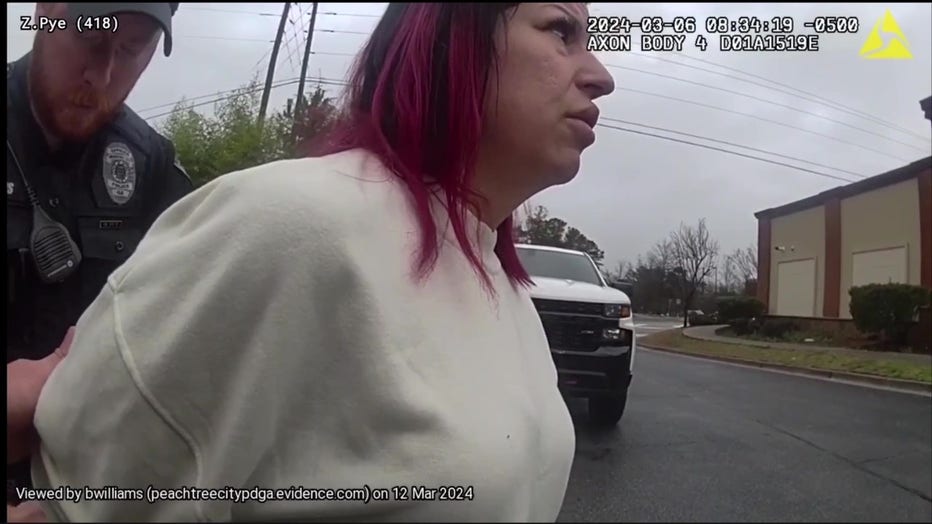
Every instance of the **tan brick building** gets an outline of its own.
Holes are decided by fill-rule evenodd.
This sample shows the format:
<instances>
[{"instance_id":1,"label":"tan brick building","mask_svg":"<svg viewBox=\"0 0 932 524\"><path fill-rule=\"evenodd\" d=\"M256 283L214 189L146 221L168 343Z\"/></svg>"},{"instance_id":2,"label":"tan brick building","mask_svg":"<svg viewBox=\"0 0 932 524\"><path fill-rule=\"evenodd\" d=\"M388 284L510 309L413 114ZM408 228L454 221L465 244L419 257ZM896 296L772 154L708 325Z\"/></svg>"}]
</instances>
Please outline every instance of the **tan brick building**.
<instances>
[{"instance_id":1,"label":"tan brick building","mask_svg":"<svg viewBox=\"0 0 932 524\"><path fill-rule=\"evenodd\" d=\"M871 283L897 282L919 285L932 290L932 156L889 172L827 191L811 197L757 213L759 238L759 273L758 296L766 305L770 315L850 319L848 290L853 286Z\"/></svg>"},{"instance_id":2,"label":"tan brick building","mask_svg":"<svg viewBox=\"0 0 932 524\"><path fill-rule=\"evenodd\" d=\"M769 315L832 319L850 319L849 290L852 286L891 282L912 284L932 289L932 157L926 157L903 167L781 206L754 213L758 223L758 298L765 304ZM919 101L925 116L932 124L932 97Z\"/></svg>"}]
</instances>

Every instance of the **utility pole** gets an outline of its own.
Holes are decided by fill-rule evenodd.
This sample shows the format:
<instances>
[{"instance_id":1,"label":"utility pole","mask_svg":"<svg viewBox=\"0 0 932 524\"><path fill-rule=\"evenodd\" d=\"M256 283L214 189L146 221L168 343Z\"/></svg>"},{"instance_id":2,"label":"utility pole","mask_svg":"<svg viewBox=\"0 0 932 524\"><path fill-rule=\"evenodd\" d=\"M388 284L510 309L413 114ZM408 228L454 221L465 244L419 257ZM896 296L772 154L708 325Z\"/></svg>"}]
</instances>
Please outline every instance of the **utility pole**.
<instances>
[{"instance_id":1,"label":"utility pole","mask_svg":"<svg viewBox=\"0 0 932 524\"><path fill-rule=\"evenodd\" d=\"M298 94L295 110L295 115L300 115L302 95L304 91L306 74L309 62L309 58L312 47L312 41L315 27L318 4L319 3L315 2L313 4L309 30L306 42L306 46L302 64L301 73L299 81Z\"/></svg>"},{"instance_id":2,"label":"utility pole","mask_svg":"<svg viewBox=\"0 0 932 524\"><path fill-rule=\"evenodd\" d=\"M274 71L286 24L287 18L291 4L291 2L285 2L275 41L274 42L265 84L261 101L258 119L260 129L262 128L270 94L271 86L274 76Z\"/></svg>"},{"instance_id":3,"label":"utility pole","mask_svg":"<svg viewBox=\"0 0 932 524\"><path fill-rule=\"evenodd\" d=\"M303 95L304 91L306 74L309 62L309 58L312 47L312 42L315 26L318 3L314 2L313 4L308 34L306 38L306 45L303 58L294 113L294 119L292 129L292 140L296 137L296 125L301 116Z\"/></svg>"}]
</instances>

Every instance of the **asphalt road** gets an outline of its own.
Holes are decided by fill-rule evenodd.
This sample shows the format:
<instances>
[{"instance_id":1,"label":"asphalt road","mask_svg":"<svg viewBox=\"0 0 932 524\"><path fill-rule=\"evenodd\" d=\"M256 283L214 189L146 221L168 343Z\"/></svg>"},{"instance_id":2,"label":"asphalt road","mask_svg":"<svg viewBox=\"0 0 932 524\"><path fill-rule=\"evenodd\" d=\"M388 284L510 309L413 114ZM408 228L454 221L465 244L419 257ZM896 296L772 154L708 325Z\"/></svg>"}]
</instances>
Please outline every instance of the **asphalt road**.
<instances>
[{"instance_id":1,"label":"asphalt road","mask_svg":"<svg viewBox=\"0 0 932 524\"><path fill-rule=\"evenodd\" d=\"M577 451L560 521L932 521L932 402L930 398L745 368L641 349L636 358L634 379L625 416L617 427L608 431L593 430L587 423L585 401L569 401L577 428Z\"/></svg>"}]
</instances>

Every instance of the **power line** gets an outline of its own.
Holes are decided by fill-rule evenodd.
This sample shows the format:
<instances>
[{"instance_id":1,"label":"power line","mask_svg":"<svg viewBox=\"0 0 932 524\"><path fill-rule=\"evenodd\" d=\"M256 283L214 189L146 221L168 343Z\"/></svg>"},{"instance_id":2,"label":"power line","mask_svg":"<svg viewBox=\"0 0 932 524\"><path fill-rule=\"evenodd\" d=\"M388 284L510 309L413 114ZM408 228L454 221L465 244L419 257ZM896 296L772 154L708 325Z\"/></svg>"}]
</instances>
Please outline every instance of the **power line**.
<instances>
[{"instance_id":1,"label":"power line","mask_svg":"<svg viewBox=\"0 0 932 524\"><path fill-rule=\"evenodd\" d=\"M687 67L730 78L801 98L805 98L795 94L759 83L703 68L648 55L644 53L639 53L635 52L633 53L644 57L664 61L683 67ZM324 29L317 29L316 32L351 34L368 36L370 33L359 31ZM293 57L295 53L292 49L292 44L298 38L294 37L289 38L284 42L288 51L288 59L293 71L294 67ZM377 17L382 15L377 15L350 13L324 12L319 12L318 14L337 16L348 16ZM302 33L306 33L306 29L304 29L303 16L305 14L303 8L299 7L301 14L299 17ZM325 53L317 52L317 54L327 54L335 56L356 56L348 53ZM289 23L294 24L294 20L289 18ZM850 111L845 111L853 114L857 114ZM233 12L243 13L245 12L234 11ZM268 42L256 39L256 41ZM816 102L822 105L826 103ZM909 133L914 136L918 136L913 133Z\"/></svg>"},{"instance_id":2,"label":"power line","mask_svg":"<svg viewBox=\"0 0 932 524\"><path fill-rule=\"evenodd\" d=\"M269 57L271 53L271 48L268 48L266 51L252 67L250 70L250 74L253 75L258 73L265 59Z\"/></svg>"},{"instance_id":3,"label":"power line","mask_svg":"<svg viewBox=\"0 0 932 524\"><path fill-rule=\"evenodd\" d=\"M873 121L887 127L926 141L930 140L915 133L881 118L807 91L758 75L750 73L705 59L690 56L683 53L674 52L684 58L701 62L763 80L792 90L822 101L816 103L866 119ZM737 80L812 101L799 95L730 75L642 53L632 52L635 54L674 64L683 67L687 67ZM224 9L205 7L186 7L185 9L247 15L270 16L279 16L275 13ZM788 106L782 106L789 109L796 110L868 133L889 140L893 139L839 121L833 120L818 114L804 111ZM179 35L185 38L252 41L268 43L268 40L230 37L218 37L186 35ZM330 11L318 12L319 15L378 18L383 15L360 13L342 13ZM321 32L365 35L370 33L356 31L320 29ZM356 56L348 53L321 53L317 54L328 54L336 56ZM292 69L294 52L292 50L288 56ZM294 37L286 42L286 47L290 50ZM924 150L897 140L899 143L918 150ZM702 86L717 89L721 88L694 83ZM726 91L743 96L750 96L741 93ZM256 67L265 58L265 54L258 62ZM303 15L302 19L302 32L306 32L303 28ZM651 73L629 68L647 74ZM669 77L681 81L687 80Z\"/></svg>"},{"instance_id":4,"label":"power line","mask_svg":"<svg viewBox=\"0 0 932 524\"><path fill-rule=\"evenodd\" d=\"M736 91L689 80L670 75L661 74L630 67L613 64L605 64L605 66L638 72L644 74L666 78L698 86L716 90L749 98L772 105L813 116L869 134L921 151L925 152L926 150L898 140L890 138L875 132L868 130L806 110L800 109L790 105L782 104L759 97Z\"/></svg>"},{"instance_id":5,"label":"power line","mask_svg":"<svg viewBox=\"0 0 932 524\"><path fill-rule=\"evenodd\" d=\"M173 109L153 116L145 117L145 120L150 120L170 115L174 113L184 111L234 98L238 96L255 93L264 89L264 85L247 90L236 89L237 92L224 96L178 108ZM325 86L345 86L347 82L318 78L312 83ZM272 85L270 89L290 86L298 83L301 78L292 78Z\"/></svg>"},{"instance_id":6,"label":"power line","mask_svg":"<svg viewBox=\"0 0 932 524\"><path fill-rule=\"evenodd\" d=\"M901 161L909 161L909 159L894 155L853 142L841 139L828 134L781 122L763 117L753 114L730 109L695 101L632 88L616 87L616 90L626 91L680 102L743 116L751 118L792 129L799 131L816 135L841 143L855 147Z\"/></svg>"},{"instance_id":7,"label":"power line","mask_svg":"<svg viewBox=\"0 0 932 524\"><path fill-rule=\"evenodd\" d=\"M777 161L716 147L675 138L655 134L637 130L604 124L598 124L599 126L617 130L661 139L694 146L721 152L786 167L808 173L850 183L855 181L840 177Z\"/></svg>"},{"instance_id":8,"label":"power line","mask_svg":"<svg viewBox=\"0 0 932 524\"><path fill-rule=\"evenodd\" d=\"M803 96L784 89L780 89L761 83L705 68L682 63L665 58L655 56L640 52L631 51L630 54L673 64L682 67L689 68L721 76L767 89L812 102L832 109L850 114L863 119L869 120L894 130L922 139L927 140L920 135L884 122L869 115L865 116L856 110L849 110L832 101L821 101L809 96Z\"/></svg>"},{"instance_id":9,"label":"power line","mask_svg":"<svg viewBox=\"0 0 932 524\"><path fill-rule=\"evenodd\" d=\"M291 68L290 70L293 74L295 70L294 57L299 49L298 45L293 51L291 43L295 43L299 36L294 19L295 11L289 11L287 20L288 24L287 32L289 33L287 37L283 37L282 42L285 47L286 58ZM300 3L294 2L295 7L299 10L299 20L302 15Z\"/></svg>"},{"instance_id":10,"label":"power line","mask_svg":"<svg viewBox=\"0 0 932 524\"><path fill-rule=\"evenodd\" d=\"M873 119L878 122L886 124L898 130L926 140L928 139L910 131L891 122L884 120L881 118L828 99L819 95L802 90L790 85L773 80L763 76L745 72L739 69L719 64L709 60L691 56L677 52L672 53L684 58L705 63L728 70L737 72L772 83L776 85L794 90L809 96L835 104L841 108L847 109L856 113L860 114L865 118Z\"/></svg>"},{"instance_id":11,"label":"power line","mask_svg":"<svg viewBox=\"0 0 932 524\"><path fill-rule=\"evenodd\" d=\"M181 99L153 106L136 111L138 113L148 112L152 110L175 106L180 103L186 101L191 101L220 95L226 93L232 93L241 90L242 86L234 88L227 89L193 97L185 97ZM297 80L297 77L279 81L284 81Z\"/></svg>"},{"instance_id":12,"label":"power line","mask_svg":"<svg viewBox=\"0 0 932 524\"><path fill-rule=\"evenodd\" d=\"M306 41L305 16L304 5L296 2L299 12L297 25L294 21L291 21L294 31L293 41L295 45L295 49L293 54L289 54L289 63L292 64L292 56L295 60L291 70L297 71L300 65L303 45Z\"/></svg>"},{"instance_id":13,"label":"power line","mask_svg":"<svg viewBox=\"0 0 932 524\"><path fill-rule=\"evenodd\" d=\"M314 31L312 24L309 29L305 27L305 14L311 14L309 13L305 13L302 8L302 16L300 19L300 28L299 39L300 43L297 50L299 59L297 61L300 67L303 67L304 55L302 48L306 48L309 37L313 43L312 35L310 35L309 31ZM317 3L311 3L311 11L317 7ZM313 20L308 23L312 23Z\"/></svg>"},{"instance_id":14,"label":"power line","mask_svg":"<svg viewBox=\"0 0 932 524\"><path fill-rule=\"evenodd\" d=\"M296 36L299 39L306 39L306 35L308 31L305 25L305 16L304 7L299 5L300 16L299 19L299 27L295 29L298 32ZM300 54L300 44L298 50ZM303 40L299 43L304 43L304 40Z\"/></svg>"},{"instance_id":15,"label":"power line","mask_svg":"<svg viewBox=\"0 0 932 524\"><path fill-rule=\"evenodd\" d=\"M292 2L285 2L283 5L283 10L276 33L275 41L272 48L272 52L266 75L265 84L261 99L258 116L258 123L260 130L262 129L265 115L270 94L271 86L274 80L274 71L277 65L280 47L289 14Z\"/></svg>"},{"instance_id":16,"label":"power line","mask_svg":"<svg viewBox=\"0 0 932 524\"><path fill-rule=\"evenodd\" d=\"M266 16L281 16L277 13L269 13L250 11L234 10L214 8L204 7L189 7L187 3L184 9L185 11L189 10L204 11L219 12L237 14L251 15Z\"/></svg>"},{"instance_id":17,"label":"power line","mask_svg":"<svg viewBox=\"0 0 932 524\"><path fill-rule=\"evenodd\" d=\"M139 113L170 107L174 107L183 102L189 102L210 97L216 97L203 103L193 104L180 109L182 110L224 100L238 96L242 94L249 94L261 90L261 88L249 89L243 90L242 86L237 88L225 90L189 98L186 97L175 101L162 104L137 111ZM166 113L162 113L151 117L144 117L147 119L160 117L175 111L174 109ZM285 80L278 81L282 83L291 82L296 82L299 78L293 78ZM279 87L279 83L272 86ZM228 94L230 96L219 96Z\"/></svg>"},{"instance_id":18,"label":"power line","mask_svg":"<svg viewBox=\"0 0 932 524\"><path fill-rule=\"evenodd\" d=\"M603 116L603 120L632 125L728 145L830 169L852 175L864 179L865 175L839 168L783 154L704 136L692 134L660 127ZM142 112L172 106L176 106L181 102L186 100L190 101L210 97L216 97L210 100L178 109L174 109L146 119L157 118L178 111L222 101L233 97L258 91L260 87L243 91L239 88L227 90L176 101L140 110ZM758 117L754 115L731 110L710 105L627 88L618 88L644 94L654 95L665 98L756 118L776 124L796 128L791 125ZM347 86L346 81L320 77L315 80L318 85ZM293 78L277 82L272 88L284 87L295 84L301 78ZM800 128L800 130L816 134L822 134L816 132ZM233 93L227 96L216 96L223 93ZM828 135L823 135L829 138L834 138ZM850 144L859 147L858 144ZM615 126L605 126L611 128Z\"/></svg>"},{"instance_id":19,"label":"power line","mask_svg":"<svg viewBox=\"0 0 932 524\"><path fill-rule=\"evenodd\" d=\"M285 57L291 66L292 72L294 68L293 59L293 52L290 43L292 39L290 34L287 36L283 36L281 43L284 47L285 54L280 55L279 62L282 62L281 56ZM290 18L288 22L291 22Z\"/></svg>"},{"instance_id":20,"label":"power line","mask_svg":"<svg viewBox=\"0 0 932 524\"><path fill-rule=\"evenodd\" d=\"M372 14L352 13L325 12L318 12L318 15L343 16L367 17L376 18L380 18L384 15L379 14L379 15Z\"/></svg>"},{"instance_id":21,"label":"power line","mask_svg":"<svg viewBox=\"0 0 932 524\"><path fill-rule=\"evenodd\" d=\"M204 39L220 40L241 41L259 42L268 43L272 43L272 40L253 38L231 37L216 36L202 35L173 35L173 38L181 38Z\"/></svg>"},{"instance_id":22,"label":"power line","mask_svg":"<svg viewBox=\"0 0 932 524\"><path fill-rule=\"evenodd\" d=\"M292 136L295 136L297 131L297 123L303 113L305 82L307 74L307 70L314 41L314 37L318 8L319 6L317 2L312 3L311 17L309 23L309 28L305 40L305 48L302 61L298 91L295 100L294 113L295 117L291 132Z\"/></svg>"},{"instance_id":23,"label":"power line","mask_svg":"<svg viewBox=\"0 0 932 524\"><path fill-rule=\"evenodd\" d=\"M626 132L653 137L721 152L785 167L816 175L843 181L849 183L854 181L840 177L781 162L707 145L622 127L599 123L599 126ZM263 89L262 86L247 90L180 108L177 108L145 119L151 120L175 113L226 100L247 94L254 93ZM346 82L320 78L315 81L319 85L327 85L346 86ZM296 84L300 79L291 79L272 86L272 89ZM636 123L632 124L644 127L653 127ZM705 140L715 141L715 139L700 137ZM667 130L674 133L685 134L675 131ZM801 162L812 163L801 159ZM748 147L739 145L734 144L738 147ZM605 118L607 120L615 120L617 119ZM775 153L766 153L779 156Z\"/></svg>"},{"instance_id":24,"label":"power line","mask_svg":"<svg viewBox=\"0 0 932 524\"><path fill-rule=\"evenodd\" d=\"M607 117L601 119L617 123L637 126L664 132L671 133L736 147L770 155L797 161L837 171L855 176L861 178L867 178L867 175L862 174L831 166L771 151L743 145L728 141L716 139L705 136L678 131L666 128L648 125L635 122Z\"/></svg>"},{"instance_id":25,"label":"power line","mask_svg":"<svg viewBox=\"0 0 932 524\"><path fill-rule=\"evenodd\" d=\"M242 86L238 87L235 87L231 89L225 89L211 93L190 97L185 97L172 102L168 102L136 111L136 113L143 113L157 109L161 109L167 107L173 107L183 102L190 102L194 100L199 100L203 98L208 98L214 96L218 96L227 93L232 93L235 91L240 91ZM292 78L288 78L284 80L278 80L278 82L298 81L298 77L294 77ZM217 100L222 100L218 98Z\"/></svg>"},{"instance_id":26,"label":"power line","mask_svg":"<svg viewBox=\"0 0 932 524\"><path fill-rule=\"evenodd\" d=\"M726 112L756 119L834 140L839 142L903 161L907 160L851 142L835 138L833 136L751 114L694 101L635 89L619 87L617 89L658 97ZM799 158L716 139L628 121L604 117L606 120L658 130L729 145L802 162L838 171L863 178L865 175ZM327 79L322 77L318 79L318 84L346 86L346 82L339 80ZM228 90L194 97L186 100L194 100L218 95L222 93L238 91L240 87ZM185 99L147 108L139 111L144 112L165 107L174 106ZM274 87L279 87L292 84L300 79L296 78L277 83ZM347 53L311 52L313 53L346 56L355 56ZM223 100L231 97L219 97L196 106ZM149 118L156 118L172 112L168 112Z\"/></svg>"},{"instance_id":27,"label":"power line","mask_svg":"<svg viewBox=\"0 0 932 524\"><path fill-rule=\"evenodd\" d=\"M212 101L220 101L224 99L221 95L243 90L243 86L214 92L193 97L185 97L181 99L149 107L135 111L138 113L142 113L158 109L177 106L181 102L197 100L212 97L220 97ZM331 78L319 77L316 81L325 85L347 85L345 81ZM300 78L298 76L277 81L278 82L297 82ZM245 93L250 93L255 91L249 90L241 91Z\"/></svg>"},{"instance_id":28,"label":"power line","mask_svg":"<svg viewBox=\"0 0 932 524\"><path fill-rule=\"evenodd\" d=\"M255 93L264 90L266 86L263 86L251 89L244 90L224 96L178 108L144 118L147 120L151 120L176 113L207 105L238 97L243 95ZM270 86L270 89L287 86L297 83L298 79L294 79Z\"/></svg>"},{"instance_id":29,"label":"power line","mask_svg":"<svg viewBox=\"0 0 932 524\"><path fill-rule=\"evenodd\" d=\"M369 36L372 34L368 32L356 31L344 30L322 29L315 29L315 32L342 33L340 34L353 34Z\"/></svg>"},{"instance_id":30,"label":"power line","mask_svg":"<svg viewBox=\"0 0 932 524\"><path fill-rule=\"evenodd\" d=\"M789 164L708 145L642 131L607 124L599 123L601 127L642 135L694 146L764 162L800 171L850 183L855 181L852 180ZM851 174L864 179L863 175L838 168L821 164L803 159L735 143L654 126L607 117L602 117L605 120L633 125L729 145L810 164ZM151 120L175 113L253 93L260 91L264 87L257 87L246 90L236 89L230 91L239 91L228 95L215 98L180 108L176 108L153 116L147 117L146 120ZM346 86L347 82L340 80L327 79L322 77L314 80L317 85ZM295 78L277 82L271 89L293 85L299 82L301 78Z\"/></svg>"},{"instance_id":31,"label":"power line","mask_svg":"<svg viewBox=\"0 0 932 524\"><path fill-rule=\"evenodd\" d=\"M329 52L312 51L312 54L316 54L334 56L343 56L354 57L358 55L354 53Z\"/></svg>"}]
</instances>

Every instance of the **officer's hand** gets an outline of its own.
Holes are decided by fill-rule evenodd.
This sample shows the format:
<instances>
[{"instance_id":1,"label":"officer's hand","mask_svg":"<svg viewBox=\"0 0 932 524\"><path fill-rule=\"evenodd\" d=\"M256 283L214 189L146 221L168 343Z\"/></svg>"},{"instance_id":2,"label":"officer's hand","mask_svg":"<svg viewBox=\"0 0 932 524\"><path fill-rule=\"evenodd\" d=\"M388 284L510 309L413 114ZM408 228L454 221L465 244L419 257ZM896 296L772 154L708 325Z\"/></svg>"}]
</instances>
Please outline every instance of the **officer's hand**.
<instances>
[{"instance_id":1,"label":"officer's hand","mask_svg":"<svg viewBox=\"0 0 932 524\"><path fill-rule=\"evenodd\" d=\"M59 348L42 360L33 360L21 359L7 364L7 400L8 464L15 463L29 457L38 440L33 421L41 390L51 373L67 354L73 341L75 327L70 327Z\"/></svg>"},{"instance_id":2,"label":"officer's hand","mask_svg":"<svg viewBox=\"0 0 932 524\"><path fill-rule=\"evenodd\" d=\"M48 522L47 518L38 503L34 502L24 502L16 506L7 505L7 517L6 522L14 523L23 522Z\"/></svg>"}]
</instances>

